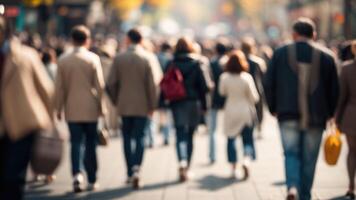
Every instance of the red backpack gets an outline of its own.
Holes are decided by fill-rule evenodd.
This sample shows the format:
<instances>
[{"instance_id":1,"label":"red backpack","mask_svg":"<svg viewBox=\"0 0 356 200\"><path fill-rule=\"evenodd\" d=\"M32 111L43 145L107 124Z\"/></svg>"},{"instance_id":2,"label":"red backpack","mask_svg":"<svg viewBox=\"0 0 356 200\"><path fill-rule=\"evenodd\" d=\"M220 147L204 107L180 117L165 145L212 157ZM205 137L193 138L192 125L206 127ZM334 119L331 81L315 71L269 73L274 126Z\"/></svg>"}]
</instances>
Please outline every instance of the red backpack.
<instances>
[{"instance_id":1,"label":"red backpack","mask_svg":"<svg viewBox=\"0 0 356 200\"><path fill-rule=\"evenodd\" d=\"M176 101L184 99L186 96L186 90L184 84L184 79L182 74L178 67L173 63L169 66L169 67L167 72L165 74L160 84L160 88L165 100L172 101Z\"/></svg>"}]
</instances>

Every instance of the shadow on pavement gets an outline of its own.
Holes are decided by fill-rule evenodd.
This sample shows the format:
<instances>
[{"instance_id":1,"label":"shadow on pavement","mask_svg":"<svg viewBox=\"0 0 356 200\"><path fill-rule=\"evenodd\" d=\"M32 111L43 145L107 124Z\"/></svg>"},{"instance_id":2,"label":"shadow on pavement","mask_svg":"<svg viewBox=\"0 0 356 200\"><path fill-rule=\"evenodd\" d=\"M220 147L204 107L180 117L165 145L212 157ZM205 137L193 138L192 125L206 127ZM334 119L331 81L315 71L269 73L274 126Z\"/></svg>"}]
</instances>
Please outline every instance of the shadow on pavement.
<instances>
[{"instance_id":1,"label":"shadow on pavement","mask_svg":"<svg viewBox=\"0 0 356 200\"><path fill-rule=\"evenodd\" d=\"M175 185L182 184L178 181L173 181L171 182L165 182L149 185L144 185L144 186L141 190L147 191L148 190L152 190L161 189L167 187L173 186Z\"/></svg>"},{"instance_id":2,"label":"shadow on pavement","mask_svg":"<svg viewBox=\"0 0 356 200\"><path fill-rule=\"evenodd\" d=\"M120 188L107 190L89 193L84 193L76 194L72 192L61 195L51 196L43 196L39 195L33 198L31 198L31 192L27 193L29 197L26 197L26 200L77 200L99 200L97 199L104 200L110 200L123 197L129 194L133 190L130 188L126 187L124 188Z\"/></svg>"},{"instance_id":3,"label":"shadow on pavement","mask_svg":"<svg viewBox=\"0 0 356 200\"><path fill-rule=\"evenodd\" d=\"M349 199L344 196L340 196L340 197L331 198L330 200L346 200Z\"/></svg>"},{"instance_id":4,"label":"shadow on pavement","mask_svg":"<svg viewBox=\"0 0 356 200\"><path fill-rule=\"evenodd\" d=\"M282 186L286 185L286 182L284 181L278 181L271 184L274 186Z\"/></svg>"},{"instance_id":5,"label":"shadow on pavement","mask_svg":"<svg viewBox=\"0 0 356 200\"><path fill-rule=\"evenodd\" d=\"M230 178L225 178L212 175L211 175L203 178L198 181L200 185L199 186L200 190L201 189L212 191L220 190L221 189L229 186L236 183L239 183L240 181Z\"/></svg>"}]
</instances>

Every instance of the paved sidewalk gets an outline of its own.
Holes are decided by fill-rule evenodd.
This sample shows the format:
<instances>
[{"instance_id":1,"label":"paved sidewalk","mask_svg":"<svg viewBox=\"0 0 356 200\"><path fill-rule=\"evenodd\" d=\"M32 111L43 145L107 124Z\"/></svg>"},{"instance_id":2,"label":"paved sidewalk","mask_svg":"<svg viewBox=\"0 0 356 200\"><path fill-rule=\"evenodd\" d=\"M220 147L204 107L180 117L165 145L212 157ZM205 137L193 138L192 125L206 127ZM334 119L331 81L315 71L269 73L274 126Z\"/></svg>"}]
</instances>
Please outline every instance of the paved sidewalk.
<instances>
[{"instance_id":1,"label":"paved sidewalk","mask_svg":"<svg viewBox=\"0 0 356 200\"><path fill-rule=\"evenodd\" d=\"M195 140L195 150L193 160L193 171L195 175L195 179L184 184L178 183L177 164L173 142L169 147L161 147L157 144L155 148L146 151L142 175L145 185L142 190L136 191L125 185L125 167L122 149L122 139L113 139L108 148L99 148L100 167L99 174L100 190L91 193L85 192L78 195L71 193L71 186L70 165L67 151L65 159L57 173L58 179L52 184L48 186L36 184L29 184L26 197L27 200L64 200L68 199L103 200L119 199L126 200L246 200L275 200L284 199L286 193L284 183L284 173L282 152L278 130L274 119L269 116L264 125L264 139L256 141L258 153L258 160L252 164L250 180L243 182L239 182L229 179L230 171L225 152L226 147L224 135L218 130L218 157L216 165L208 166L208 137L204 134L197 134ZM342 199L347 187L347 178L345 162L347 149L345 145L337 167L330 167L325 164L322 153L320 154L313 194L314 199Z\"/></svg>"}]
</instances>

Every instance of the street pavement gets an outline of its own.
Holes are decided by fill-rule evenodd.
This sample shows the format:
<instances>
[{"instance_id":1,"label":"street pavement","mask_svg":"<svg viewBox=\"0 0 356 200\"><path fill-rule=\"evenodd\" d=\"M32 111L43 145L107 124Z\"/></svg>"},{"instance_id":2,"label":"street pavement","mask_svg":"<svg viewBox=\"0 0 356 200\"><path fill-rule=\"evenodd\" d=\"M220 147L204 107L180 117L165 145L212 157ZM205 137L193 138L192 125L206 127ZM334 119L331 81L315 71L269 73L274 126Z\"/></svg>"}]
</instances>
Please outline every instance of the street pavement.
<instances>
[{"instance_id":1,"label":"street pavement","mask_svg":"<svg viewBox=\"0 0 356 200\"><path fill-rule=\"evenodd\" d=\"M178 182L178 168L174 145L174 135L171 139L171 145L167 147L162 146L162 139L160 135L156 135L155 148L146 151L142 172L142 178L145 187L138 191L132 190L126 183L126 171L123 153L122 142L120 138L112 139L108 147L100 147L98 152L99 162L98 179L101 187L95 192L85 192L76 195L72 193L72 183L70 171L69 148L66 149L65 157L60 167L56 173L58 179L48 186L40 183L29 183L27 187L26 200L67 200L71 199L96 200L110 200L114 199L131 200L255 200L277 200L284 199L286 195L284 172L284 163L279 133L276 121L269 115L263 124L263 139L256 140L257 153L258 159L251 164L250 178L246 181L237 181L229 178L231 173L226 154L226 140L219 125L217 133L217 162L213 165L209 165L208 152L208 139L207 134L201 133L196 134L192 170L195 175L193 180L183 184ZM341 200L347 189L347 182L346 161L347 147L345 142L337 166L331 167L326 165L322 151L320 151L313 191L313 199L326 199ZM239 140L238 147L242 148ZM32 175L29 173L29 181ZM239 153L241 159L241 150Z\"/></svg>"}]
</instances>

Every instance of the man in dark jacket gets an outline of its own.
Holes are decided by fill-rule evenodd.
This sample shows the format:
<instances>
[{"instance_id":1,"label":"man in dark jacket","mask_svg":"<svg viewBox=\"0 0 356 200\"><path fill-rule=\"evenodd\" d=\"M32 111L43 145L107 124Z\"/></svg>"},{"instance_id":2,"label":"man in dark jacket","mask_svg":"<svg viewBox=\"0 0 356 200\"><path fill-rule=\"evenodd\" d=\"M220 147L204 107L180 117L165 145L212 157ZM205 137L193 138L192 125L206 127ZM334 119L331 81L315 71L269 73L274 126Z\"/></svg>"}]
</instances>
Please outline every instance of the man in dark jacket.
<instances>
[{"instance_id":1,"label":"man in dark jacket","mask_svg":"<svg viewBox=\"0 0 356 200\"><path fill-rule=\"evenodd\" d=\"M209 156L210 162L211 164L215 163L216 157L215 133L217 124L217 117L218 111L222 109L224 105L225 99L225 98L220 95L218 91L219 82L221 74L224 72L224 66L228 59L229 58L225 55L229 50L229 48L227 44L227 41L223 40L221 40L216 43L215 49L217 56L213 57L210 64L212 76L214 83L215 86L213 91L212 92L212 99L211 108L209 112L209 122L208 120L209 126Z\"/></svg>"},{"instance_id":2,"label":"man in dark jacket","mask_svg":"<svg viewBox=\"0 0 356 200\"><path fill-rule=\"evenodd\" d=\"M249 66L249 72L253 78L259 94L260 98L259 102L256 105L257 119L257 123L256 125L258 130L261 131L261 126L263 119L263 110L264 92L262 83L262 79L266 70L266 64L264 60L256 55L256 44L255 40L251 37L246 37L242 42L241 48L245 55L247 59Z\"/></svg>"},{"instance_id":3,"label":"man in dark jacket","mask_svg":"<svg viewBox=\"0 0 356 200\"><path fill-rule=\"evenodd\" d=\"M307 200L311 199L311 190L314 178L315 168L322 138L322 133L326 123L334 114L338 97L339 87L335 61L333 56L330 51L318 46L313 41L316 35L314 23L309 19L305 18L301 18L293 25L293 36L294 42L277 49L270 63L264 82L266 97L269 107L271 113L278 118L284 152L285 160L286 179L288 190L288 194L287 199L295 199L299 196L300 200Z\"/></svg>"}]
</instances>

